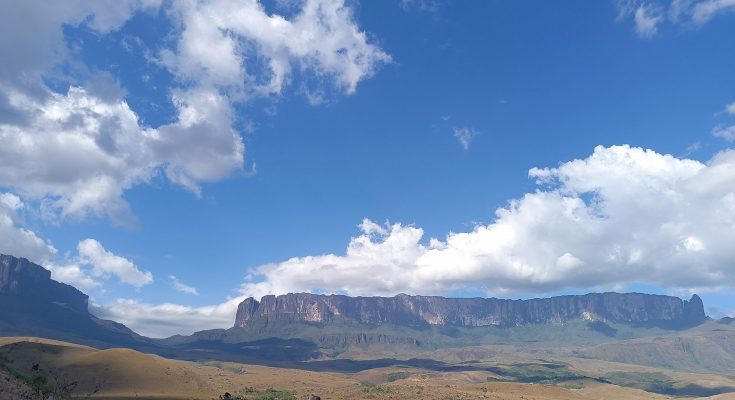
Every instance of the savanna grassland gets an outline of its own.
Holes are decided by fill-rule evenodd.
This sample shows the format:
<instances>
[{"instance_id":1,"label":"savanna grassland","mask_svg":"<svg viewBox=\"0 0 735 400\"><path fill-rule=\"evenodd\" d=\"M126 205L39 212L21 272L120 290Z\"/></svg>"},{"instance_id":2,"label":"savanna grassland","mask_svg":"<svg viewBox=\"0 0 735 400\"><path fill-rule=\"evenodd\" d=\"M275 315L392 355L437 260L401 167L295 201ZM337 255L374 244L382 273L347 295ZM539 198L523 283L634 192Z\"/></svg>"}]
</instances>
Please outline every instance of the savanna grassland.
<instances>
[{"instance_id":1,"label":"savanna grassland","mask_svg":"<svg viewBox=\"0 0 735 400\"><path fill-rule=\"evenodd\" d=\"M735 399L735 379L724 375L686 372L585 358L557 356L552 360L535 358L530 354L519 354L517 358L507 351L491 359L453 362L444 371L419 367L411 360L386 367L369 368L356 372L321 371L213 361L192 362L172 360L127 349L98 350L90 347L36 338L19 337L0 339L1 382L0 399L45 399L83 398L125 399L132 398L159 399L215 399L224 398L258 400L308 399L313 394L325 399L557 399L659 399L687 397L692 398Z\"/></svg>"}]
</instances>

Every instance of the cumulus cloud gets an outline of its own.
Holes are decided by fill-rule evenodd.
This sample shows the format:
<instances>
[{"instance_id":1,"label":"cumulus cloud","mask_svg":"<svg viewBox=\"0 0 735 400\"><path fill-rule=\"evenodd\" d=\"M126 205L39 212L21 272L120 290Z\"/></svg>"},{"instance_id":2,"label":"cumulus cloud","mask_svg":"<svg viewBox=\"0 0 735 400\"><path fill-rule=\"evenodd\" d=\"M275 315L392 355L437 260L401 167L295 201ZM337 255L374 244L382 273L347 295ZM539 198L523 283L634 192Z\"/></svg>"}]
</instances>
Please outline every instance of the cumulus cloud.
<instances>
[{"instance_id":1,"label":"cumulus cloud","mask_svg":"<svg viewBox=\"0 0 735 400\"><path fill-rule=\"evenodd\" d=\"M451 233L444 239L425 238L422 228L398 223L381 226L366 219L360 226L361 234L351 239L345 253L300 257L258 267L241 287L244 294L256 296L303 291L341 292L356 295L392 295L399 292L444 294L455 289L471 288L485 290L488 294L553 292L568 289L607 288L641 282L676 290L707 290L732 285L728 277L734 273L735 255L731 244L735 242L735 150L722 152L706 163L627 146L596 147L589 157L564 163L556 168L532 168L528 175L538 183L538 189L510 202L508 206L498 209L494 220L469 232Z\"/></svg>"},{"instance_id":2,"label":"cumulus cloud","mask_svg":"<svg viewBox=\"0 0 735 400\"><path fill-rule=\"evenodd\" d=\"M5 166L0 172L0 185L42 204L44 215L71 217L103 216L123 224L134 219L123 194L129 189L161 175L199 195L202 183L218 181L243 169L245 149L242 138L235 128L234 104L256 96L278 95L289 82L295 69L319 82L332 82L348 94L354 92L358 83L371 75L380 64L391 61L389 56L373 44L353 19L350 8L340 1L307 0L290 19L266 12L258 1L219 0L163 3L175 26L171 34L177 46L160 51L159 64L175 75L174 86L169 88L176 115L173 122L155 127L145 126L124 98L125 92L108 73L89 74L106 79L68 77L58 67L70 64L70 52L64 39L63 26L79 26L101 35L120 29L135 13L160 9L161 0L74 1L59 5L30 0L4 8L0 16L0 52L9 56L0 68L0 156ZM43 80L49 74L69 85L68 90L54 91Z\"/></svg>"},{"instance_id":3,"label":"cumulus cloud","mask_svg":"<svg viewBox=\"0 0 735 400\"><path fill-rule=\"evenodd\" d=\"M97 241L93 239L86 239L79 242L78 246L79 260L84 264L92 266L91 272L92 276L105 279L111 276L116 276L121 281L136 287L141 287L152 283L153 279L152 274L147 271L142 271L131 261L123 257L114 254L106 249Z\"/></svg>"},{"instance_id":4,"label":"cumulus cloud","mask_svg":"<svg viewBox=\"0 0 735 400\"><path fill-rule=\"evenodd\" d=\"M40 103L31 97L19 92L10 93L10 100L17 108L34 117L26 125L0 124L0 158L5 162L0 174L0 184L19 189L24 195L36 198L47 198L49 207L60 210L62 215L84 216L90 213L99 215L122 216L127 213L128 207L122 199L122 192L136 183L149 179L152 174L152 157L145 143L152 133L139 126L137 117L124 101L108 102L90 95L83 88L71 87L66 95L51 93Z\"/></svg>"},{"instance_id":5,"label":"cumulus cloud","mask_svg":"<svg viewBox=\"0 0 735 400\"><path fill-rule=\"evenodd\" d=\"M479 133L475 129L469 128L453 128L453 136L457 139L466 152L468 150L471 142Z\"/></svg>"},{"instance_id":6,"label":"cumulus cloud","mask_svg":"<svg viewBox=\"0 0 735 400\"><path fill-rule=\"evenodd\" d=\"M193 295L197 295L199 294L196 288L190 286L183 283L174 275L170 275L169 278L170 281L175 290L181 293Z\"/></svg>"},{"instance_id":7,"label":"cumulus cloud","mask_svg":"<svg viewBox=\"0 0 735 400\"><path fill-rule=\"evenodd\" d=\"M88 290L97 289L101 287L102 283L100 280L96 279L84 268L82 264L78 263L57 264L52 262L43 266L51 271L51 279L71 285L83 291Z\"/></svg>"},{"instance_id":8,"label":"cumulus cloud","mask_svg":"<svg viewBox=\"0 0 735 400\"><path fill-rule=\"evenodd\" d=\"M177 48L162 52L163 63L183 79L194 80L206 86L228 87L245 93L279 94L290 77L293 66L333 80L348 93L353 93L358 83L373 74L377 66L390 61L390 57L377 46L369 42L366 33L360 30L352 17L352 10L341 0L308 0L301 2L301 9L288 19L280 15L267 13L259 1L214 0L205 2L179 2L174 5L175 14L183 30ZM258 57L258 65L245 67L251 57Z\"/></svg>"},{"instance_id":9,"label":"cumulus cloud","mask_svg":"<svg viewBox=\"0 0 735 400\"><path fill-rule=\"evenodd\" d=\"M735 9L735 0L679 0L657 1L635 0L616 0L618 11L618 20L625 20L632 19L635 25L636 34L644 38L650 38L656 35L661 24L667 22L673 25L684 24L691 26L702 26L718 15Z\"/></svg>"},{"instance_id":10,"label":"cumulus cloud","mask_svg":"<svg viewBox=\"0 0 735 400\"><path fill-rule=\"evenodd\" d=\"M140 271L130 260L115 255L106 249L97 241L93 239L87 239L80 241L77 247L78 255L69 259L64 263L60 263L56 260L58 251L51 243L43 239L33 231L22 226L23 215L26 205L20 197L11 193L0 193L0 253L26 258L36 263L44 266L51 271L53 279L66 283L85 290L100 288L104 280L116 275L122 282L138 287L153 283L152 273Z\"/></svg>"},{"instance_id":11,"label":"cumulus cloud","mask_svg":"<svg viewBox=\"0 0 735 400\"><path fill-rule=\"evenodd\" d=\"M52 278L58 281L63 282L84 290L94 290L105 291L103 287L104 281L108 280L114 276L122 282L137 288L153 283L153 276L151 272L141 270L129 259L116 255L103 247L96 239L86 239L79 242L77 246L77 256L68 257L61 262L57 261L50 261L43 264L51 273Z\"/></svg>"},{"instance_id":12,"label":"cumulus cloud","mask_svg":"<svg viewBox=\"0 0 735 400\"><path fill-rule=\"evenodd\" d=\"M90 306L90 311L100 318L111 319L124 324L135 331L146 336L160 338L180 334L186 335L204 329L228 328L233 326L237 307L244 297L236 297L218 305L194 307L168 303L155 305L143 303L129 299L118 299L114 302L107 304Z\"/></svg>"},{"instance_id":13,"label":"cumulus cloud","mask_svg":"<svg viewBox=\"0 0 735 400\"><path fill-rule=\"evenodd\" d=\"M44 263L49 261L56 255L57 251L55 247L37 235L36 233L22 225L22 214L25 206L22 200L17 196L11 193L0 193L0 253L26 258L37 263Z\"/></svg>"}]
</instances>

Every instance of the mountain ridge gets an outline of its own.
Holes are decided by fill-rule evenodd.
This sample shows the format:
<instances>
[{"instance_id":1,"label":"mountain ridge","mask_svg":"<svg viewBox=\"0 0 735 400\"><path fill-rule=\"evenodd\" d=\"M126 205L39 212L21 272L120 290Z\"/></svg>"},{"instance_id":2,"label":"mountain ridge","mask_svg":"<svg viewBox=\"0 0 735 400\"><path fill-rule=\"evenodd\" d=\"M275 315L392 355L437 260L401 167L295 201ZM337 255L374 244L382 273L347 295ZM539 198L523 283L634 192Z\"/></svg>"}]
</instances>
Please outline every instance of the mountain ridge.
<instances>
[{"instance_id":1,"label":"mountain ridge","mask_svg":"<svg viewBox=\"0 0 735 400\"><path fill-rule=\"evenodd\" d=\"M658 326L672 328L684 328L694 326L707 320L701 298L696 294L688 301L672 296L632 293L605 292L580 295L569 295L523 300L515 300L492 298L449 298L437 296L413 296L402 294L392 297L352 297L341 295L321 295L306 293L291 293L283 295L265 295L258 301L250 296L238 305L234 328L270 321L284 321L314 323L328 323L340 319L352 320L360 324L375 325L387 323L409 326L436 326L477 327L488 326L509 327L536 324L561 324L572 321L597 321Z\"/></svg>"},{"instance_id":2,"label":"mountain ridge","mask_svg":"<svg viewBox=\"0 0 735 400\"><path fill-rule=\"evenodd\" d=\"M25 258L19 258L8 255L0 254L0 294L22 296L33 296L41 300L54 302L78 312L86 313L88 309L88 296L74 287L51 279L51 272Z\"/></svg>"},{"instance_id":3,"label":"mountain ridge","mask_svg":"<svg viewBox=\"0 0 735 400\"><path fill-rule=\"evenodd\" d=\"M43 267L23 258L0 254L0 336L41 336L53 339L66 340L102 347L107 347L123 345L131 346L144 344L147 340L124 325L117 322L98 318L89 312L89 296L74 287L57 281L51 278L51 272Z\"/></svg>"}]
</instances>

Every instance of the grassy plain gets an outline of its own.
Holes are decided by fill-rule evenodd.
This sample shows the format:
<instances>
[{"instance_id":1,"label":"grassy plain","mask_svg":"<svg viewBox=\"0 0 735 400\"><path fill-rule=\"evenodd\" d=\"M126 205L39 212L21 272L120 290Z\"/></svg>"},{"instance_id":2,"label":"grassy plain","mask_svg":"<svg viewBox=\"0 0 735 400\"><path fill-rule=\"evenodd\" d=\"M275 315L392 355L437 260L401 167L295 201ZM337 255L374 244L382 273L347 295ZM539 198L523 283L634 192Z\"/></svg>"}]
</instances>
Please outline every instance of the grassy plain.
<instances>
[{"instance_id":1,"label":"grassy plain","mask_svg":"<svg viewBox=\"0 0 735 400\"><path fill-rule=\"evenodd\" d=\"M204 362L177 361L124 349L101 350L57 341L21 337L17 338L0 338L0 399L32 398L55 397L115 399L216 399L228 392L233 398L266 400L307 399L313 393L324 399L490 399L503 400L517 399L536 400L587 399L612 400L661 399L681 397L719 399L735 399L735 388L735 380L724 375L680 372L659 368L574 357L557 357L552 360L534 358L531 353L515 357L504 351L501 356L478 360L457 362L442 370L405 365L398 360L393 365L346 372L329 372L212 361Z\"/></svg>"}]
</instances>

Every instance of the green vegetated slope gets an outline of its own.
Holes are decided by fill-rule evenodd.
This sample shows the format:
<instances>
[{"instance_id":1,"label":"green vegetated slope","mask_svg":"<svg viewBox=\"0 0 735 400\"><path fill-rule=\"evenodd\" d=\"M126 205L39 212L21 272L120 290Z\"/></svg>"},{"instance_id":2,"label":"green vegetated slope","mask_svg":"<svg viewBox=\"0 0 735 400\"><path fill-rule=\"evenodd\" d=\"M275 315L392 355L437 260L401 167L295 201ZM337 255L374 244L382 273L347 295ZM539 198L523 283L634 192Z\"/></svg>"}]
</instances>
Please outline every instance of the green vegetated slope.
<instances>
[{"instance_id":1,"label":"green vegetated slope","mask_svg":"<svg viewBox=\"0 0 735 400\"><path fill-rule=\"evenodd\" d=\"M735 323L728 323L724 321L711 321L699 327L685 331L630 340L613 342L601 344L582 351L581 355L591 358L626 363L659 367L686 371L713 372L735 375Z\"/></svg>"},{"instance_id":2,"label":"green vegetated slope","mask_svg":"<svg viewBox=\"0 0 735 400\"><path fill-rule=\"evenodd\" d=\"M389 325L369 326L343 321L321 324L275 322L244 328L203 332L193 337L171 339L170 343L186 348L218 343L245 344L274 338L298 340L292 345L312 346L309 352L300 354L308 359L318 353L317 358L350 358L361 359L387 357L409 358L414 357L426 357L451 362L460 362L485 359L511 353L535 356L562 355L665 368L684 371L711 372L735 375L735 324L724 321L708 321L701 326L685 330L674 330L597 322L577 322L560 325L532 325L509 328L490 327L468 328L446 327L412 327ZM252 350L259 349L257 343Z\"/></svg>"},{"instance_id":3,"label":"green vegetated slope","mask_svg":"<svg viewBox=\"0 0 735 400\"><path fill-rule=\"evenodd\" d=\"M284 343L268 342L274 338L293 341L287 344L293 349L301 345L319 353L323 357L338 357L347 352L352 356L360 354L362 348L366 357L372 354L377 358L392 353L408 356L427 356L442 349L453 348L468 348L488 346L519 346L528 350L548 349L572 351L603 344L638 338L666 335L676 332L654 327L636 327L627 325L581 322L553 325L530 325L507 328L490 326L473 328L426 326L411 327L386 324L370 326L347 320L339 320L324 324L278 321L252 325L245 328L237 328L199 332L192 336L167 338L160 343L182 349L211 349L236 345L240 348L250 349L254 353L265 348L270 344L284 345Z\"/></svg>"}]
</instances>

